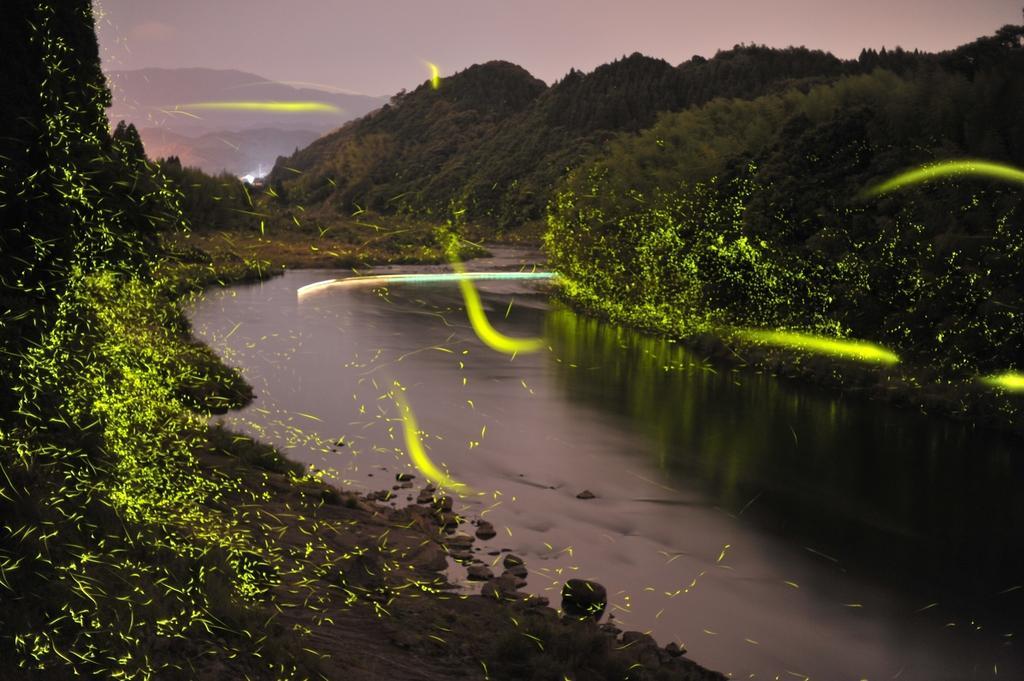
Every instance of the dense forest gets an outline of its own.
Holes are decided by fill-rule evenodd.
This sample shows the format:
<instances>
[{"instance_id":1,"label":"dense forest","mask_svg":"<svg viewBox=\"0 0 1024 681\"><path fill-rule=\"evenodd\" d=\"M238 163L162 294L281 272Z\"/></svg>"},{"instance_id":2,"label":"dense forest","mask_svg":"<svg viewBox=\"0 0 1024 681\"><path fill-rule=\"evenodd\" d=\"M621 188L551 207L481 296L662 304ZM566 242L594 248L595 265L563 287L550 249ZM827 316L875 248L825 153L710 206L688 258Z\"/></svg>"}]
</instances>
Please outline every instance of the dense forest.
<instances>
[{"instance_id":1,"label":"dense forest","mask_svg":"<svg viewBox=\"0 0 1024 681\"><path fill-rule=\"evenodd\" d=\"M551 205L546 243L554 263L570 280L571 295L613 315L684 336L704 330L743 327L787 328L873 340L894 349L905 359L941 370L947 379L1020 368L1024 323L1021 309L1022 187L974 177L954 177L872 197L865 190L909 167L948 159L981 158L1021 166L1024 160L1024 27L1010 27L944 55L916 57L900 74L882 68L806 88L787 89L749 101L720 99L685 111L661 116L656 124L638 135L620 137L568 176Z\"/></svg>"},{"instance_id":2,"label":"dense forest","mask_svg":"<svg viewBox=\"0 0 1024 681\"><path fill-rule=\"evenodd\" d=\"M571 168L598 150L617 133L632 133L652 125L661 111L678 111L723 96L755 97L790 83L802 86L861 68L857 62L845 63L826 53L799 48L777 50L756 46L740 46L707 59L696 57L678 67L638 53L599 67L587 75L574 70L549 88L521 68L503 61L476 65L442 80L437 90L426 82L412 92L396 95L388 106L325 137L290 157L279 160L270 177L275 187L283 186L289 201L319 214L325 220L360 209L441 217L460 210L466 220L504 230L542 219L553 185Z\"/></svg>"},{"instance_id":3,"label":"dense forest","mask_svg":"<svg viewBox=\"0 0 1024 681\"><path fill-rule=\"evenodd\" d=\"M1020 187L974 178L954 178L871 198L866 189L907 168L947 159L976 158L1024 166L1024 63L1021 27L1005 26L995 34L940 54L867 48L853 61L806 49L741 46L678 65L634 54L585 74L574 71L550 87L505 61L479 65L393 98L391 104L279 162L270 177L283 203L325 222L365 209L443 221L455 214L492 235L544 218L548 253L567 281L567 294L577 302L624 320L681 335L712 329L771 327L864 338L886 345L919 365L960 377L1017 368L1024 327L1019 309Z\"/></svg>"}]
</instances>

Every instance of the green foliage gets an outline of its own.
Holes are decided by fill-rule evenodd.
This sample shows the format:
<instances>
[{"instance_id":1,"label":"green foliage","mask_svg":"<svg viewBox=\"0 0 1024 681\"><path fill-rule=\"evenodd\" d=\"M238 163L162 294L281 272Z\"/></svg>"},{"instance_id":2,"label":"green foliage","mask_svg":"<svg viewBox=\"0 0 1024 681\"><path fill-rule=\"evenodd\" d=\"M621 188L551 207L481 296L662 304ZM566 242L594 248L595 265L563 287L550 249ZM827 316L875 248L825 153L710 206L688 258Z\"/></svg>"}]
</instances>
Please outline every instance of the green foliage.
<instances>
[{"instance_id":1,"label":"green foliage","mask_svg":"<svg viewBox=\"0 0 1024 681\"><path fill-rule=\"evenodd\" d=\"M183 167L177 156L159 160L158 165L169 181L181 194L180 207L192 229L199 231L226 230L238 230L255 231L261 229L261 224L271 220L271 215L257 203L258 197L255 190L247 186L239 179L228 173L212 176L197 168Z\"/></svg>"},{"instance_id":2,"label":"green foliage","mask_svg":"<svg viewBox=\"0 0 1024 681\"><path fill-rule=\"evenodd\" d=\"M946 179L872 199L863 190L912 165L949 158L979 156L1024 167L1024 136L1019 117L1005 115L1024 106L1024 29L1006 27L996 40L986 39L940 58L919 61L901 77L886 71L850 76L805 90L796 87L750 101L722 100L662 117L639 135L622 135L565 179L551 204L545 245L553 263L567 278L567 296L621 320L681 335L745 326L784 328L867 339L895 349L901 357L962 377L1019 367L1024 359L1024 319L1017 304L1024 290L1008 273L1021 270L1021 188L976 178ZM980 52L968 74L960 66L959 54Z\"/></svg>"},{"instance_id":3,"label":"green foliage","mask_svg":"<svg viewBox=\"0 0 1024 681\"><path fill-rule=\"evenodd\" d=\"M140 151L125 137L130 131L123 127L117 140L110 136L104 110L111 100L100 67L89 0L49 3L14 0L5 4L0 40L4 47L5 90L0 106L0 159L0 289L0 373L14 373L18 358L42 333L53 320L54 304L75 269L86 271L105 267L144 274L158 229L175 228L182 220L175 204L176 196L147 165ZM13 398L6 384L0 389L0 409L10 408Z\"/></svg>"},{"instance_id":4,"label":"green foliage","mask_svg":"<svg viewBox=\"0 0 1024 681\"><path fill-rule=\"evenodd\" d=\"M400 93L384 109L323 138L289 158L279 159L271 178L287 187L291 204L320 207L342 214L365 207L383 213L401 212L443 218L450 201L458 201L466 210L466 220L506 229L541 219L552 188L568 168L577 165L617 132L635 132L654 124L659 111L677 111L721 95L754 97L790 79L834 76L857 64L845 64L829 54L798 48L782 50L741 46L708 60L688 62L678 67L636 53L600 67L588 75L573 70L549 89L518 67L502 61L473 66L444 80L437 91L425 84L410 93Z\"/></svg>"}]
</instances>

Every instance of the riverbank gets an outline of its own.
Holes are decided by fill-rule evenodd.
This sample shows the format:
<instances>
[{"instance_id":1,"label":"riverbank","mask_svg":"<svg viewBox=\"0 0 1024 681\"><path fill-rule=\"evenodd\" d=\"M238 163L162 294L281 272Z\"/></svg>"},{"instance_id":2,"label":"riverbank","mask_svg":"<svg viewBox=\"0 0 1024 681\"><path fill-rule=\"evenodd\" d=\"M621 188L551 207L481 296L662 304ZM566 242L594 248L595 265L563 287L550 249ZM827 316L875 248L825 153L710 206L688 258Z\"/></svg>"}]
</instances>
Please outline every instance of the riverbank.
<instances>
[{"instance_id":1,"label":"riverbank","mask_svg":"<svg viewBox=\"0 0 1024 681\"><path fill-rule=\"evenodd\" d=\"M554 296L564 304L582 313L668 339L692 351L702 358L736 370L761 372L787 380L794 380L858 399L886 401L897 406L1011 433L1024 437L1024 394L989 385L978 377L948 378L936 369L906 363L892 364L863 362L832 355L817 354L800 348L783 347L746 340L728 332L680 333L679 329L688 327L645 309L629 310L587 294L582 288L562 280L554 289Z\"/></svg>"},{"instance_id":2,"label":"riverbank","mask_svg":"<svg viewBox=\"0 0 1024 681\"><path fill-rule=\"evenodd\" d=\"M361 223L358 232L342 227L320 231L297 228L269 228L264 231L249 229L221 230L201 230L165 235L163 246L183 260L215 265L220 270L229 270L244 264L259 274L276 272L288 268L327 268L348 269L382 265L425 264L443 264L449 261L436 238L436 224L406 221L393 226ZM467 259L487 255L486 249L464 241L460 257Z\"/></svg>"},{"instance_id":3,"label":"riverbank","mask_svg":"<svg viewBox=\"0 0 1024 681\"><path fill-rule=\"evenodd\" d=\"M393 486L364 496L326 485L268 447L214 426L208 431L207 443L197 454L208 478L238 480L238 489L218 502L252 536L275 537L273 544L253 558L259 574L269 575L259 602L249 604L275 621L275 629L292 638L291 647L316 654L305 661L322 678L375 679L385 675L403 679L489 678L498 679L724 679L682 656L678 646L659 647L650 636L588 621L563 621L546 600L519 592L529 571L522 561L500 574L509 561L506 551L489 556L473 546L474 538L457 530L471 521L458 514L459 506L431 488L418 488L413 480L395 480ZM451 560L467 565L483 583L480 595L460 593L443 576ZM195 265L181 281L226 284L250 279L252 271L237 267L227 273L208 267L198 276ZM521 267L521 249L501 249L487 267L500 269ZM384 503L396 493L417 495L417 502L397 510Z\"/></svg>"}]
</instances>

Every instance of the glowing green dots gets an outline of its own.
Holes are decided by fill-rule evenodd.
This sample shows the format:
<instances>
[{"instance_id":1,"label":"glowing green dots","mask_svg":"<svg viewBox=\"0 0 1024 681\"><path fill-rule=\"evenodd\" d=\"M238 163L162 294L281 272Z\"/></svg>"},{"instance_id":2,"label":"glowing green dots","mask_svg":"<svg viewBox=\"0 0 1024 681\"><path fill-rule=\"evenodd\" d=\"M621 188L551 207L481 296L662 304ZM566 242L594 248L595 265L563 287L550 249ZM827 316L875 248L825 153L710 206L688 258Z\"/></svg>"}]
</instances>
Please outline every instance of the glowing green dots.
<instances>
[{"instance_id":1,"label":"glowing green dots","mask_svg":"<svg viewBox=\"0 0 1024 681\"><path fill-rule=\"evenodd\" d=\"M752 330L739 330L735 335L740 339L752 342L789 348L834 356L863 362L885 364L895 364L900 361L898 356L886 348L864 341L846 340L822 336L782 331Z\"/></svg>"},{"instance_id":2,"label":"glowing green dots","mask_svg":"<svg viewBox=\"0 0 1024 681\"><path fill-rule=\"evenodd\" d=\"M434 90L438 90L440 86L440 71L438 66L430 62L427 62L427 65L430 70L431 74L430 83L431 81L431 86Z\"/></svg>"},{"instance_id":3,"label":"glowing green dots","mask_svg":"<svg viewBox=\"0 0 1024 681\"><path fill-rule=\"evenodd\" d=\"M996 387L1012 392L1024 392L1024 374L1016 372L1006 372L1006 373L984 377L982 380L987 384Z\"/></svg>"},{"instance_id":4,"label":"glowing green dots","mask_svg":"<svg viewBox=\"0 0 1024 681\"><path fill-rule=\"evenodd\" d=\"M463 483L453 480L450 476L435 465L426 453L419 436L420 431L416 418L403 394L401 386L397 386L391 395L399 409L403 425L405 443L407 452L410 458L419 471L431 482L442 488L458 489L464 492L468 491L468 487Z\"/></svg>"},{"instance_id":5,"label":"glowing green dots","mask_svg":"<svg viewBox=\"0 0 1024 681\"><path fill-rule=\"evenodd\" d=\"M211 110L234 111L259 111L271 113L342 113L342 109L334 105L323 102L309 101L213 101L185 104L176 106L175 110Z\"/></svg>"},{"instance_id":6,"label":"glowing green dots","mask_svg":"<svg viewBox=\"0 0 1024 681\"><path fill-rule=\"evenodd\" d=\"M947 177L965 175L985 177L1012 183L1024 184L1024 171L1012 166L981 160L953 160L919 167L900 174L867 190L868 195L877 195L905 187Z\"/></svg>"}]
</instances>

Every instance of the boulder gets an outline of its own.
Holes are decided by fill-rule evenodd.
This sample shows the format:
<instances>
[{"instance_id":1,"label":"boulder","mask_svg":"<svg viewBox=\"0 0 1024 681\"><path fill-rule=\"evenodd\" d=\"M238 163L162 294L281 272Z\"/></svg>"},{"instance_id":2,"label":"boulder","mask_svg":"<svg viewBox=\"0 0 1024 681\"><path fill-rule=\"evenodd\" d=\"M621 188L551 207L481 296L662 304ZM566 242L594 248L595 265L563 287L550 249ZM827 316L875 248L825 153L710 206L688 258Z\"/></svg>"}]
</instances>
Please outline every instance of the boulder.
<instances>
[{"instance_id":1,"label":"boulder","mask_svg":"<svg viewBox=\"0 0 1024 681\"><path fill-rule=\"evenodd\" d=\"M504 557L503 562L503 566L508 569L518 565L524 565L523 559L513 554L509 553Z\"/></svg>"},{"instance_id":2,"label":"boulder","mask_svg":"<svg viewBox=\"0 0 1024 681\"><path fill-rule=\"evenodd\" d=\"M448 566L446 553L439 545L434 542L427 542L416 556L415 562L424 569L434 571L444 571Z\"/></svg>"},{"instance_id":3,"label":"boulder","mask_svg":"<svg viewBox=\"0 0 1024 681\"><path fill-rule=\"evenodd\" d=\"M514 580L515 587L518 589L527 586L527 581L524 576L522 577L507 570L502 573L501 576L510 578Z\"/></svg>"},{"instance_id":4,"label":"boulder","mask_svg":"<svg viewBox=\"0 0 1024 681\"><path fill-rule=\"evenodd\" d=\"M576 498L579 499L587 500L596 498L596 495L589 490L586 489L576 495Z\"/></svg>"},{"instance_id":5,"label":"boulder","mask_svg":"<svg viewBox=\"0 0 1024 681\"><path fill-rule=\"evenodd\" d=\"M503 601L518 600L515 583L515 578L503 576L490 579L481 589L481 595L499 601Z\"/></svg>"},{"instance_id":6,"label":"boulder","mask_svg":"<svg viewBox=\"0 0 1024 681\"><path fill-rule=\"evenodd\" d=\"M504 572L506 574L510 574L520 579L525 579L527 577L528 571L524 564L521 563L507 568Z\"/></svg>"},{"instance_id":7,"label":"boulder","mask_svg":"<svg viewBox=\"0 0 1024 681\"><path fill-rule=\"evenodd\" d=\"M484 540L490 539L496 536L496 532L490 522L482 520L479 523L475 534L477 538Z\"/></svg>"},{"instance_id":8,"label":"boulder","mask_svg":"<svg viewBox=\"0 0 1024 681\"><path fill-rule=\"evenodd\" d=\"M668 654L673 657L678 657L686 654L686 649L681 647L675 642L671 642L665 646L665 649Z\"/></svg>"},{"instance_id":9,"label":"boulder","mask_svg":"<svg viewBox=\"0 0 1024 681\"><path fill-rule=\"evenodd\" d=\"M474 541L473 537L466 534L458 534L445 539L445 544L449 546L449 548L460 548L468 550Z\"/></svg>"},{"instance_id":10,"label":"boulder","mask_svg":"<svg viewBox=\"0 0 1024 681\"><path fill-rule=\"evenodd\" d=\"M490 568L484 565L472 565L467 568L467 579L474 581L486 581L491 580L494 576Z\"/></svg>"},{"instance_id":11,"label":"boulder","mask_svg":"<svg viewBox=\"0 0 1024 681\"><path fill-rule=\"evenodd\" d=\"M462 518L456 514L448 512L444 512L438 516L439 524L447 530L454 531L462 521Z\"/></svg>"},{"instance_id":12,"label":"boulder","mask_svg":"<svg viewBox=\"0 0 1024 681\"><path fill-rule=\"evenodd\" d=\"M416 476L412 474L408 473L397 473L395 477L398 482L405 482L413 480Z\"/></svg>"},{"instance_id":13,"label":"boulder","mask_svg":"<svg viewBox=\"0 0 1024 681\"><path fill-rule=\"evenodd\" d=\"M561 607L564 613L571 617L583 619L593 617L596 621L603 615L607 602L607 592L604 586L596 582L578 579L570 579L563 586Z\"/></svg>"}]
</instances>

